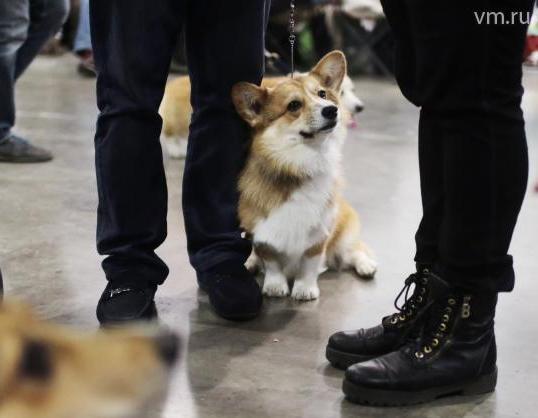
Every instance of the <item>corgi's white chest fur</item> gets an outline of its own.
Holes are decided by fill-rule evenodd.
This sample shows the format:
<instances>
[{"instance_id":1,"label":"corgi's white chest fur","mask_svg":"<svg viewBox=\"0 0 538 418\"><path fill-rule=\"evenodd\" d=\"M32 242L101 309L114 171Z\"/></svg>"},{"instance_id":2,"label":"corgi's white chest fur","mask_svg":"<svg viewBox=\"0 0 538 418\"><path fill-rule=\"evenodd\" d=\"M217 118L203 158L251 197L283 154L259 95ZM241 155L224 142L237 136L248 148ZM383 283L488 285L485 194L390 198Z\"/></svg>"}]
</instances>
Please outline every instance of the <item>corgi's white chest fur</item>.
<instances>
[{"instance_id":1,"label":"corgi's white chest fur","mask_svg":"<svg viewBox=\"0 0 538 418\"><path fill-rule=\"evenodd\" d=\"M302 159L302 165L311 173L311 177L293 191L285 202L271 211L267 217L259 221L253 231L254 241L268 244L280 253L285 255L291 259L300 258L307 249L326 240L334 228L337 212L335 196L339 182L342 139L340 131L336 131L322 142L311 148L311 153L305 151L303 146L300 157L290 152L287 156L295 161Z\"/></svg>"},{"instance_id":2,"label":"corgi's white chest fur","mask_svg":"<svg viewBox=\"0 0 538 418\"><path fill-rule=\"evenodd\" d=\"M334 225L336 214L334 198L336 178L332 176L322 175L307 181L292 193L287 201L270 213L268 217L260 221L256 226L253 232L255 242L262 242L268 244L279 252L293 258L301 256L307 249L327 239Z\"/></svg>"}]
</instances>

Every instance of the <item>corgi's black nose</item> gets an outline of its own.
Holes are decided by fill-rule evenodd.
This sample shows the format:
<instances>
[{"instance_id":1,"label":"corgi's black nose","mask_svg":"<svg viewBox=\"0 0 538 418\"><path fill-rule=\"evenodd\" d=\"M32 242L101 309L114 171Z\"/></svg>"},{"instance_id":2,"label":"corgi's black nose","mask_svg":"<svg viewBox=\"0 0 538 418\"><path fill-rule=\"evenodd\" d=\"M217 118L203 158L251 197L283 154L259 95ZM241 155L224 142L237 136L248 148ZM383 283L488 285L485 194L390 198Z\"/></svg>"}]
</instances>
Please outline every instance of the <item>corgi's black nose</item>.
<instances>
[{"instance_id":1,"label":"corgi's black nose","mask_svg":"<svg viewBox=\"0 0 538 418\"><path fill-rule=\"evenodd\" d=\"M158 353L162 361L167 365L173 365L176 361L179 355L180 349L180 343L179 339L175 334L171 333L163 333L156 338L155 342Z\"/></svg>"},{"instance_id":2,"label":"corgi's black nose","mask_svg":"<svg viewBox=\"0 0 538 418\"><path fill-rule=\"evenodd\" d=\"M339 109L335 106L327 106L322 109L322 116L326 118L326 119L333 120L337 118L338 110Z\"/></svg>"},{"instance_id":3,"label":"corgi's black nose","mask_svg":"<svg viewBox=\"0 0 538 418\"><path fill-rule=\"evenodd\" d=\"M364 106L362 105L356 105L355 108L355 113L359 113L363 111L364 110Z\"/></svg>"}]
</instances>

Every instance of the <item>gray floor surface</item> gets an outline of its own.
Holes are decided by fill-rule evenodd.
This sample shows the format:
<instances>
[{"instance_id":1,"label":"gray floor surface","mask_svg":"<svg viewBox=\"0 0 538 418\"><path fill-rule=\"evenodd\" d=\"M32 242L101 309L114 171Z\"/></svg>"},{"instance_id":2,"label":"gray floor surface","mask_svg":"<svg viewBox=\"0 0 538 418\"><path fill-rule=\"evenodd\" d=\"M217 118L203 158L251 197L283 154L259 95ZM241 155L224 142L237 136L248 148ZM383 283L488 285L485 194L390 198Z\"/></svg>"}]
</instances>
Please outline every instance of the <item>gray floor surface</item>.
<instances>
[{"instance_id":1,"label":"gray floor surface","mask_svg":"<svg viewBox=\"0 0 538 418\"><path fill-rule=\"evenodd\" d=\"M289 300L267 301L262 317L246 324L229 323L215 317L209 309L206 297L197 290L194 273L188 264L180 203L182 162L166 160L166 169L170 194L169 237L159 251L172 271L157 297L162 321L183 335L186 350L178 367L163 418L217 417L270 418L397 417L538 417L538 373L537 270L538 194L532 193L532 184L538 177L538 72L526 72L524 108L527 116L532 180L512 245L517 273L517 290L500 298L497 323L500 377L497 392L490 396L438 401L432 404L409 408L379 409L355 406L345 401L340 390L342 373L329 368L324 358L325 339L335 330L376 324L382 315L392 312L392 302L407 274L413 270L414 232L420 218L420 206L417 155L417 109L405 102L395 83L357 79L357 91L366 104L358 129L351 132L345 151L346 195L361 214L365 239L374 250L381 266L374 281L364 281L347 274L323 274L320 301L298 304ZM94 306L105 283L94 244L95 230L96 191L93 162L93 134L96 115L93 80L82 79L76 74L74 58L39 58L18 84L18 132L53 150L57 159L45 165L0 165L0 263L4 273L7 293L32 304L44 317L81 328L96 328Z\"/></svg>"}]
</instances>

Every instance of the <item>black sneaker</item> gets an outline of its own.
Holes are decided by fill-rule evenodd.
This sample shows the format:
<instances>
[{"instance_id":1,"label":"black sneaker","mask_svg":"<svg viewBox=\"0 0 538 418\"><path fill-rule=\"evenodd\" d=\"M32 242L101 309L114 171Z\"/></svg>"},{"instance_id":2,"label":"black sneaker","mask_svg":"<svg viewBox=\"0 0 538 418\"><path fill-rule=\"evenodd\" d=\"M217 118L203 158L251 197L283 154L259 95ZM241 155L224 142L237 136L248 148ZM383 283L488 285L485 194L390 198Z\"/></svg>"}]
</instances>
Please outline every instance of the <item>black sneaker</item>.
<instances>
[{"instance_id":1,"label":"black sneaker","mask_svg":"<svg viewBox=\"0 0 538 418\"><path fill-rule=\"evenodd\" d=\"M243 265L229 265L223 264L212 271L203 273L197 272L199 286L203 291L207 292L211 306L218 315L225 319L237 321L243 321L252 319L259 315L262 305L262 296L261 289L254 277Z\"/></svg>"},{"instance_id":2,"label":"black sneaker","mask_svg":"<svg viewBox=\"0 0 538 418\"><path fill-rule=\"evenodd\" d=\"M415 340L411 340L398 350L366 362L355 364L347 369L343 385L343 390L348 400L355 403L378 406L403 406L431 401L441 397L457 395L476 395L492 392L495 388L497 379L496 352L494 329L495 306L497 301L496 294L488 295L484 292L472 294L452 289L443 296L437 298L426 314L427 318L419 337Z\"/></svg>"},{"instance_id":3,"label":"black sneaker","mask_svg":"<svg viewBox=\"0 0 538 418\"><path fill-rule=\"evenodd\" d=\"M154 301L154 297L157 289L157 285L123 284L109 282L104 291L97 305L97 317L100 323L104 325L109 324L120 324L145 320L150 320L157 317L157 311Z\"/></svg>"},{"instance_id":4,"label":"black sneaker","mask_svg":"<svg viewBox=\"0 0 538 418\"><path fill-rule=\"evenodd\" d=\"M18 136L11 134L10 136L0 141L0 162L17 163L33 163L46 162L52 160L53 158L52 154L48 151L39 147L34 146L24 139Z\"/></svg>"}]
</instances>

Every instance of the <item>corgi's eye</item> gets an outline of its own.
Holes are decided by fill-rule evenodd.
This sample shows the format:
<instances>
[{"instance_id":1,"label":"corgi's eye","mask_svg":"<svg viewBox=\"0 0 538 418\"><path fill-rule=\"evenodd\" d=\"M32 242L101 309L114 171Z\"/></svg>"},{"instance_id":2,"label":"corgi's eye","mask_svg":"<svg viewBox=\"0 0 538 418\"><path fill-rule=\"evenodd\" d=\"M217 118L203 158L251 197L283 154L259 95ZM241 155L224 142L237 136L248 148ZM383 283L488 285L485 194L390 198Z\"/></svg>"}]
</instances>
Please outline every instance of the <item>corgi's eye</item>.
<instances>
[{"instance_id":1,"label":"corgi's eye","mask_svg":"<svg viewBox=\"0 0 538 418\"><path fill-rule=\"evenodd\" d=\"M301 102L297 100L294 100L290 102L287 107L287 110L291 112L294 112L298 110L302 107L302 103Z\"/></svg>"},{"instance_id":2,"label":"corgi's eye","mask_svg":"<svg viewBox=\"0 0 538 418\"><path fill-rule=\"evenodd\" d=\"M318 96L322 98L323 99L327 98L326 97L326 92L325 90L321 90L319 91L318 92Z\"/></svg>"}]
</instances>

